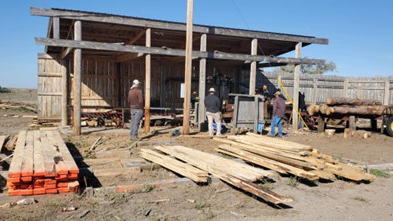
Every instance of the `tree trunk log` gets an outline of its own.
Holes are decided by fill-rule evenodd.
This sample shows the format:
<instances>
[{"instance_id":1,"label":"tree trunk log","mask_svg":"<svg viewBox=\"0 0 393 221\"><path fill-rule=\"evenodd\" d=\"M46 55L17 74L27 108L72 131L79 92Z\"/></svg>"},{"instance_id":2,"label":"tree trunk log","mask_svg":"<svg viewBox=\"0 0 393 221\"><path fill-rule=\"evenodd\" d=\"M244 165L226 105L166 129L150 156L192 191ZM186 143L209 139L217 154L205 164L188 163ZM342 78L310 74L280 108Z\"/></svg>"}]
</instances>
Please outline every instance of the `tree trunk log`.
<instances>
[{"instance_id":1,"label":"tree trunk log","mask_svg":"<svg viewBox=\"0 0 393 221\"><path fill-rule=\"evenodd\" d=\"M382 105L382 103L380 101L376 100L370 100L354 98L355 99L345 98L327 98L326 100L326 104L331 106L338 105L354 105L358 106L377 105Z\"/></svg>"},{"instance_id":2,"label":"tree trunk log","mask_svg":"<svg viewBox=\"0 0 393 221\"><path fill-rule=\"evenodd\" d=\"M386 106L355 106L357 107L349 106L334 106L333 109L332 113L347 114L352 114L371 115L381 115L385 107Z\"/></svg>"}]
</instances>

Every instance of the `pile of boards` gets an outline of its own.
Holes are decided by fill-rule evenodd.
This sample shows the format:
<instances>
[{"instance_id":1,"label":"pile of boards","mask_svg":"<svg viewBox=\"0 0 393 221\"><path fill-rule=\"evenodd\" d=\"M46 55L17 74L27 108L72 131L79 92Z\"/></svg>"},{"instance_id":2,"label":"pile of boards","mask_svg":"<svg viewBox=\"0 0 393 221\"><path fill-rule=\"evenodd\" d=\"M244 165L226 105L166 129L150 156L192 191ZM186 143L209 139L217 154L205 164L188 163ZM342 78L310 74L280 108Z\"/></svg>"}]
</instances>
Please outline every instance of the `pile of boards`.
<instances>
[{"instance_id":1,"label":"pile of boards","mask_svg":"<svg viewBox=\"0 0 393 221\"><path fill-rule=\"evenodd\" d=\"M313 181L320 179L328 180L332 181L339 177L359 182L364 181L369 182L375 179L374 175L369 174L358 168L342 163L328 155L323 154L310 146L275 138L248 133L247 135L229 136L225 139L221 138L213 138L225 144L219 146L216 150L221 153L236 157L255 164L278 172L282 174L294 175L298 177Z\"/></svg>"},{"instance_id":2,"label":"pile of boards","mask_svg":"<svg viewBox=\"0 0 393 221\"><path fill-rule=\"evenodd\" d=\"M374 100L368 100L353 98L355 99L343 98L326 98L326 104L316 105L312 105L308 106L307 110L310 115L314 115L320 113L325 115L338 114L366 115L381 115L386 107L380 101Z\"/></svg>"},{"instance_id":3,"label":"pile of boards","mask_svg":"<svg viewBox=\"0 0 393 221\"><path fill-rule=\"evenodd\" d=\"M259 168L253 167L247 164L224 158L213 154L207 153L183 146L156 146L152 149L141 149L141 157L158 164L179 174L189 178L199 183L208 183L209 175L210 174L232 185L247 192L251 193L273 204L286 204L292 201L292 199L277 194L252 182L262 179L265 177L272 178L274 177L273 173Z\"/></svg>"},{"instance_id":4,"label":"pile of boards","mask_svg":"<svg viewBox=\"0 0 393 221\"><path fill-rule=\"evenodd\" d=\"M8 192L10 196L26 195L49 194L73 192L77 191L79 187L78 177L79 169L67 147L58 132L54 130L33 130L31 131L20 131L18 135L13 158L8 172L7 185L9 189Z\"/></svg>"}]
</instances>

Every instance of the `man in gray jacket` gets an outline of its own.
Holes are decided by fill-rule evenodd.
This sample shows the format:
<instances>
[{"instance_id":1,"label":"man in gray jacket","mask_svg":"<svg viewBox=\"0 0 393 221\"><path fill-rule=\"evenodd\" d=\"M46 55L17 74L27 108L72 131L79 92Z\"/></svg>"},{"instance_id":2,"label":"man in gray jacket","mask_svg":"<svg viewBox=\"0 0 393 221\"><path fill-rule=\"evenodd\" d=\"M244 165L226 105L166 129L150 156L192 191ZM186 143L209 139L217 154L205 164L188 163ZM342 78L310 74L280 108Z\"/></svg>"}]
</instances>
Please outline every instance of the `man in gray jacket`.
<instances>
[{"instance_id":1,"label":"man in gray jacket","mask_svg":"<svg viewBox=\"0 0 393 221\"><path fill-rule=\"evenodd\" d=\"M209 136L213 136L214 135L213 130L213 120L214 120L217 126L217 131L216 135L219 136L221 135L221 111L220 113L221 107L221 102L219 98L215 95L215 91L214 87L209 89L209 94L205 99L206 115L208 119Z\"/></svg>"}]
</instances>

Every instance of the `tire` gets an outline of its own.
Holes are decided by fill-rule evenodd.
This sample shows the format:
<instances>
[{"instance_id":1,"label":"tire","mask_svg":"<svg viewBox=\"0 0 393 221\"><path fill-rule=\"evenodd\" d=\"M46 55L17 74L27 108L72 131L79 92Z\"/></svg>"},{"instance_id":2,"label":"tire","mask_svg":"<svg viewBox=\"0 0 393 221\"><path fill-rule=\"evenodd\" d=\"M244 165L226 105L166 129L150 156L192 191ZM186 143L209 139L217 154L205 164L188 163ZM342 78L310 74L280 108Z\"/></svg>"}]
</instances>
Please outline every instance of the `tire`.
<instances>
[{"instance_id":1,"label":"tire","mask_svg":"<svg viewBox=\"0 0 393 221\"><path fill-rule=\"evenodd\" d=\"M393 116L388 117L390 118L386 118L386 131L389 136L393 137Z\"/></svg>"}]
</instances>

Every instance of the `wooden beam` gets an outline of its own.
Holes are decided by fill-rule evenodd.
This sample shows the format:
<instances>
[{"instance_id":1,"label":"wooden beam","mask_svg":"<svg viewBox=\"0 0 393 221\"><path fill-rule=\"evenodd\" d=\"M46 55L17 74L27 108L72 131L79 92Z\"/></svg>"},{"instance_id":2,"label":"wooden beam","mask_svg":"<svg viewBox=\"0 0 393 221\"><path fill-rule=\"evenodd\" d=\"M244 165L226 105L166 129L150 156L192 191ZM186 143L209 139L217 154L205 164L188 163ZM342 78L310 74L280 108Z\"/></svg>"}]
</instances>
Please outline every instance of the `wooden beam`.
<instances>
[{"instance_id":1,"label":"wooden beam","mask_svg":"<svg viewBox=\"0 0 393 221\"><path fill-rule=\"evenodd\" d=\"M107 23L150 28L179 31L186 31L186 24L180 23L144 19L132 17L118 16L113 15L88 12L82 12L78 11L43 8L36 8L32 7L30 10L30 14L34 16L55 16L67 19L71 19ZM330 40L323 38L317 38L309 36L303 36L266 32L243 30L210 26L196 25L193 28L194 32L199 33L213 35L218 35L260 39L291 42L300 42L318 44L328 44Z\"/></svg>"},{"instance_id":2,"label":"wooden beam","mask_svg":"<svg viewBox=\"0 0 393 221\"><path fill-rule=\"evenodd\" d=\"M53 17L53 38L56 39L60 39L60 18L58 17Z\"/></svg>"},{"instance_id":3,"label":"wooden beam","mask_svg":"<svg viewBox=\"0 0 393 221\"><path fill-rule=\"evenodd\" d=\"M110 58L114 61L117 62L124 62L132 60L144 56L144 54L142 53L122 53L118 55L117 54L114 58Z\"/></svg>"},{"instance_id":4,"label":"wooden beam","mask_svg":"<svg viewBox=\"0 0 393 221\"><path fill-rule=\"evenodd\" d=\"M62 91L62 97L61 116L61 123L63 127L67 126L68 124L68 64L67 60L62 60L61 63L61 73L62 79L61 83Z\"/></svg>"},{"instance_id":5,"label":"wooden beam","mask_svg":"<svg viewBox=\"0 0 393 221\"><path fill-rule=\"evenodd\" d=\"M256 61L252 61L251 63L250 70L250 81L249 94L251 95L255 95L256 81L256 75L257 63ZM258 43L258 39L254 38L251 43L251 55L257 55Z\"/></svg>"},{"instance_id":6,"label":"wooden beam","mask_svg":"<svg viewBox=\"0 0 393 221\"><path fill-rule=\"evenodd\" d=\"M191 101L190 102L191 94L191 86L192 64L192 58L193 50L192 46L193 30L193 0L188 0L187 7L187 18L186 41L186 45L185 68L185 88L184 93L183 116L183 129L182 134L184 135L188 135L189 133L190 109L190 105Z\"/></svg>"},{"instance_id":7,"label":"wooden beam","mask_svg":"<svg viewBox=\"0 0 393 221\"><path fill-rule=\"evenodd\" d=\"M162 48L158 47L152 47L148 48L144 46L134 46L136 45L129 46L113 43L105 43L86 41L78 41L57 39L41 38L35 38L36 44L43 45L58 47L71 47L85 49L116 51L138 53L148 53L156 55L181 56L185 57L185 50L179 49ZM269 62L292 64L323 64L326 62L324 60L316 59L292 58L255 55L240 54L217 52L207 52L193 51L193 57L205 58L212 59L235 60L246 61Z\"/></svg>"},{"instance_id":8,"label":"wooden beam","mask_svg":"<svg viewBox=\"0 0 393 221\"><path fill-rule=\"evenodd\" d=\"M81 91L82 59L82 49L78 48L77 47L74 51L74 88L75 86L74 95L74 120L73 124L74 128L74 134L76 135L80 135L81 133ZM82 22L80 21L76 21L74 25L74 37L75 41L81 41L82 39Z\"/></svg>"},{"instance_id":9,"label":"wooden beam","mask_svg":"<svg viewBox=\"0 0 393 221\"><path fill-rule=\"evenodd\" d=\"M199 78L199 106L198 121L199 123L198 128L201 129L201 125L205 120L205 104L204 104L206 93L206 58L202 58L200 59ZM202 52L206 52L207 48L207 36L206 34L202 34L200 41L200 51Z\"/></svg>"},{"instance_id":10,"label":"wooden beam","mask_svg":"<svg viewBox=\"0 0 393 221\"><path fill-rule=\"evenodd\" d=\"M300 69L300 65L296 65L295 67L294 74L294 86L293 103L293 107L292 114L293 124L292 126L293 130L297 130L298 129L299 119L298 113L299 109L298 105L299 103L299 89ZM301 54L302 42L300 42L296 45L295 52L295 58L300 58L301 56Z\"/></svg>"},{"instance_id":11,"label":"wooden beam","mask_svg":"<svg viewBox=\"0 0 393 221\"><path fill-rule=\"evenodd\" d=\"M143 30L141 31L135 36L131 38L129 38L131 39L124 44L128 45L132 45L138 41L145 33L147 31ZM119 53L119 54L114 56L114 60L125 61L123 60L122 59L130 54L127 53ZM136 58L134 57L130 59ZM140 53L136 54L139 55L139 54ZM136 56L139 57L141 56ZM149 30L151 30L150 28ZM129 60L128 58L127 60ZM151 34L150 35L151 37Z\"/></svg>"},{"instance_id":12,"label":"wooden beam","mask_svg":"<svg viewBox=\"0 0 393 221\"><path fill-rule=\"evenodd\" d=\"M145 120L144 125L145 131L146 133L150 132L150 106L151 78L151 54L147 54L145 58L145 117L144 115ZM151 47L151 29L149 28L147 29L146 30L146 37L145 41L146 45L147 48Z\"/></svg>"}]
</instances>

